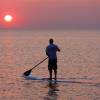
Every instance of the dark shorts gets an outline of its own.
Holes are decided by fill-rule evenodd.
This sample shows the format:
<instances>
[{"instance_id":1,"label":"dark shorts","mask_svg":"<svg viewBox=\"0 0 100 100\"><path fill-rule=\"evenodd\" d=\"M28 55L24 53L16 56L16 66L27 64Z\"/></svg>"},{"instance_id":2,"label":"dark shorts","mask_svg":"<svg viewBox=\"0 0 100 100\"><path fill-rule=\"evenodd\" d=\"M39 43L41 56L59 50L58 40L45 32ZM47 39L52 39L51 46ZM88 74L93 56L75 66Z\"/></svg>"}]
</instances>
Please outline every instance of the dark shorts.
<instances>
[{"instance_id":1,"label":"dark shorts","mask_svg":"<svg viewBox=\"0 0 100 100\"><path fill-rule=\"evenodd\" d=\"M57 59L52 59L54 60L49 59L48 62L48 70L56 70L57 68Z\"/></svg>"}]
</instances>

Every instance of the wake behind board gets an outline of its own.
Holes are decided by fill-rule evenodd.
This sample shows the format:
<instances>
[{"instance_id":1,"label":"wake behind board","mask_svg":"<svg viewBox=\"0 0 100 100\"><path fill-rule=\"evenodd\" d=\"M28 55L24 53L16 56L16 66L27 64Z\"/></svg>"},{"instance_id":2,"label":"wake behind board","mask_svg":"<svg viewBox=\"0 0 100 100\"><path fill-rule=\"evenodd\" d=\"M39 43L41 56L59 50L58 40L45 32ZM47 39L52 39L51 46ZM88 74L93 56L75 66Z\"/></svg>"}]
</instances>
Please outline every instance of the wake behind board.
<instances>
[{"instance_id":1,"label":"wake behind board","mask_svg":"<svg viewBox=\"0 0 100 100\"><path fill-rule=\"evenodd\" d=\"M67 80L63 80L66 78L57 78L57 80L51 79L53 80L49 80L49 78L38 77L30 75L29 76L25 76L23 77L27 80L33 80L42 81L55 82L68 82Z\"/></svg>"}]
</instances>

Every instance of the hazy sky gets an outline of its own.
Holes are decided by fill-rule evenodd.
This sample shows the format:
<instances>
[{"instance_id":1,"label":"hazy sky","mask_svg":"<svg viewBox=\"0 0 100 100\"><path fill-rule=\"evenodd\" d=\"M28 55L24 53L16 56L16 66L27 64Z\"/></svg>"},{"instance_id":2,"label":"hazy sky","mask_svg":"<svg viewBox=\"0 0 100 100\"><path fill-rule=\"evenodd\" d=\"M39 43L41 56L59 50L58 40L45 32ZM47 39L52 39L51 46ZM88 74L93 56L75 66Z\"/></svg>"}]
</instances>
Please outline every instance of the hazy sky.
<instances>
[{"instance_id":1,"label":"hazy sky","mask_svg":"<svg viewBox=\"0 0 100 100\"><path fill-rule=\"evenodd\" d=\"M0 0L0 28L6 28L7 26L7 24L4 24L3 21L3 16L6 14L11 14L14 18L13 22L11 24L10 22L9 28L19 28L44 29L100 29L100 0Z\"/></svg>"}]
</instances>

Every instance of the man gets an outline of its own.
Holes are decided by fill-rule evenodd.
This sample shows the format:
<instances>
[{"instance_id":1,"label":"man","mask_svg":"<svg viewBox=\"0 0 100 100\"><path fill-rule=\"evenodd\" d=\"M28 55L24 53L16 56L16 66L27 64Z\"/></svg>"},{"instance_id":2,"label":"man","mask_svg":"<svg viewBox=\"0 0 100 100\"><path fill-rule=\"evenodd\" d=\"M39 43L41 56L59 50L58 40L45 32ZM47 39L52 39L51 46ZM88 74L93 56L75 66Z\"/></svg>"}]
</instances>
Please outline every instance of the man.
<instances>
[{"instance_id":1,"label":"man","mask_svg":"<svg viewBox=\"0 0 100 100\"><path fill-rule=\"evenodd\" d=\"M46 48L46 55L47 55L49 59L48 60L48 68L51 81L52 79L52 70L54 70L55 80L57 79L57 51L60 52L60 50L58 46L53 43L54 42L53 39L49 39L49 44Z\"/></svg>"}]
</instances>

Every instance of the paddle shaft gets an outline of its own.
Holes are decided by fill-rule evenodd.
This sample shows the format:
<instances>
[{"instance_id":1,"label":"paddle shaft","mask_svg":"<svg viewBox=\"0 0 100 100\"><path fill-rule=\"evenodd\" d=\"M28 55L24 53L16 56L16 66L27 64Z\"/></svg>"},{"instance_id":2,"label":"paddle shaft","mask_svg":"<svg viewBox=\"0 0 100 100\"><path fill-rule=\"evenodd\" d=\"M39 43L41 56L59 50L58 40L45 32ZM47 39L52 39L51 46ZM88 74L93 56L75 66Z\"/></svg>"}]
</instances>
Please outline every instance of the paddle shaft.
<instances>
[{"instance_id":1,"label":"paddle shaft","mask_svg":"<svg viewBox=\"0 0 100 100\"><path fill-rule=\"evenodd\" d=\"M36 65L32 68L30 69L32 70L40 64L45 61L48 57L47 57L41 61Z\"/></svg>"}]
</instances>

